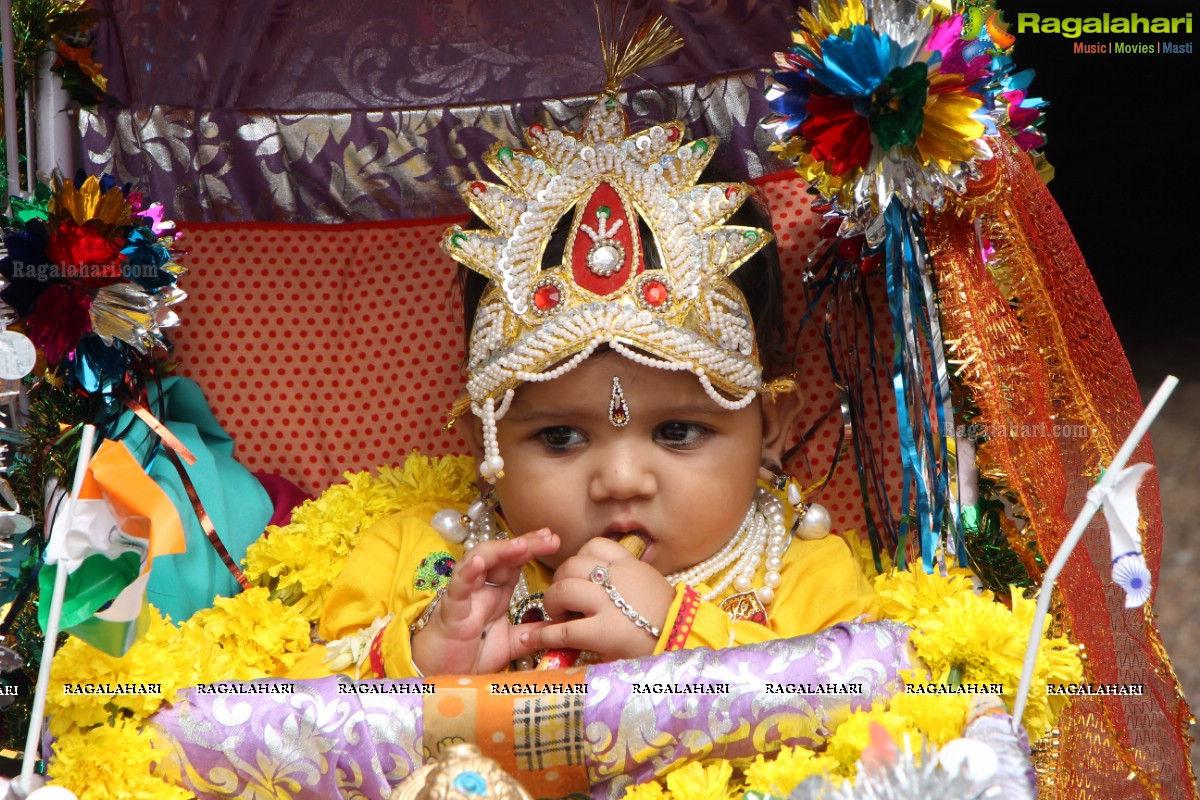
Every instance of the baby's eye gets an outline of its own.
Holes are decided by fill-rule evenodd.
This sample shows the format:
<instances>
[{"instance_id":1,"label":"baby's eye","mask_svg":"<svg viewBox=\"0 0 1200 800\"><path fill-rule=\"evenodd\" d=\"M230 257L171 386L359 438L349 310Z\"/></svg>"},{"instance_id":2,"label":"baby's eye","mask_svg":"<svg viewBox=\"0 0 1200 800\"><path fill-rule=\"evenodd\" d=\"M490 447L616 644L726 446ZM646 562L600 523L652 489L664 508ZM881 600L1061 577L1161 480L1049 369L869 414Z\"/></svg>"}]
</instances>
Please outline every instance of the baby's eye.
<instances>
[{"instance_id":1,"label":"baby's eye","mask_svg":"<svg viewBox=\"0 0 1200 800\"><path fill-rule=\"evenodd\" d=\"M706 427L692 423L673 421L659 426L655 432L656 439L666 445L678 448L684 448L697 445L708 435L709 431Z\"/></svg>"},{"instance_id":2,"label":"baby's eye","mask_svg":"<svg viewBox=\"0 0 1200 800\"><path fill-rule=\"evenodd\" d=\"M537 431L536 437L550 450L564 450L583 443L584 439L581 433L567 426L554 426Z\"/></svg>"}]
</instances>

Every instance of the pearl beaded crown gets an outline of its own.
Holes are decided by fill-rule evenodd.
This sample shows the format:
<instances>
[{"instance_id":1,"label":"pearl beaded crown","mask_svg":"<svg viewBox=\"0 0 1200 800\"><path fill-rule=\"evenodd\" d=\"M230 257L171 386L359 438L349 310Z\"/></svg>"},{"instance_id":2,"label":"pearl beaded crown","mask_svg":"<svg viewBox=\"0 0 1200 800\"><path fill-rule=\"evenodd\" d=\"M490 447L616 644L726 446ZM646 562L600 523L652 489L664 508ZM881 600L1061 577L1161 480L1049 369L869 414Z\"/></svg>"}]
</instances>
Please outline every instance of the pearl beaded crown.
<instances>
[{"instance_id":1,"label":"pearl beaded crown","mask_svg":"<svg viewBox=\"0 0 1200 800\"><path fill-rule=\"evenodd\" d=\"M467 204L490 229L466 230L456 225L445 232L442 246L453 258L492 281L480 302L469 344L467 386L474 411L480 416L522 382L549 380L564 374L603 344L652 367L695 372L710 395L723 406L736 408L747 404L761 386L761 374L752 321L744 297L727 277L772 238L768 230L723 224L752 192L744 183L696 184L714 152L714 137L684 143L680 123L662 124L632 135L615 91L607 91L592 106L578 134L533 125L526 131L527 151L494 145L483 159L504 184L474 181L462 190ZM572 215L562 264L543 270L543 258L552 235L567 214ZM652 234L660 266L648 269L638 218Z\"/></svg>"}]
</instances>

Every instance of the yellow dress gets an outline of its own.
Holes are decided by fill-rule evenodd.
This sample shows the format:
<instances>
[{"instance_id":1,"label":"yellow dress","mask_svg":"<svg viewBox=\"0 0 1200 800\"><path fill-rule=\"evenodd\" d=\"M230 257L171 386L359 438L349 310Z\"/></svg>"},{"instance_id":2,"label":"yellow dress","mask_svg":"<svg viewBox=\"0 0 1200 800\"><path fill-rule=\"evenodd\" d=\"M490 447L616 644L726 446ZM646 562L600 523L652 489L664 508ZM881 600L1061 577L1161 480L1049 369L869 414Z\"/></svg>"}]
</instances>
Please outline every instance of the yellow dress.
<instances>
[{"instance_id":1,"label":"yellow dress","mask_svg":"<svg viewBox=\"0 0 1200 800\"><path fill-rule=\"evenodd\" d=\"M363 533L328 598L319 625L319 636L327 642L358 633L386 614L395 615L374 644L388 678L416 677L411 658L409 626L421 615L448 574L451 561L462 557L463 547L446 541L429 525L432 515L446 506L426 503L381 520ZM877 597L842 539L832 534L818 541L792 540L782 560L781 581L763 624L745 619L735 620L718 604L734 593L731 588L711 601L696 601L710 590L702 584L690 592L680 583L654 653L689 647L721 648L813 633L833 624L879 613ZM544 591L550 583L551 572L537 562L525 566L525 576L531 593ZM319 670L309 661L293 677L312 677ZM378 677L364 664L361 677Z\"/></svg>"}]
</instances>

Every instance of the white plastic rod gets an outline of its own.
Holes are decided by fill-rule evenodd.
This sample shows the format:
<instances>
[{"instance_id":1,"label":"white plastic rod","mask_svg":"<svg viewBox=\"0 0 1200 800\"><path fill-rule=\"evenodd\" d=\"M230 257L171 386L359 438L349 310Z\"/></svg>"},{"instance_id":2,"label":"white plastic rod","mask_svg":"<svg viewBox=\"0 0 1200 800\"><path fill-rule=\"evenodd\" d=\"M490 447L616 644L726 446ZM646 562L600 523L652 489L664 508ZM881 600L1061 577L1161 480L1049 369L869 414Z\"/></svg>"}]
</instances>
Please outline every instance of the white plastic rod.
<instances>
[{"instance_id":1,"label":"white plastic rod","mask_svg":"<svg viewBox=\"0 0 1200 800\"><path fill-rule=\"evenodd\" d=\"M1067 535L1044 574L1024 660L1022 675L1013 709L1013 730L1019 726L1027 703L1042 636L1042 621L1047 613L1056 578L1065 566L1073 550L1078 543L1095 513L1101 508L1102 500L1180 381L1174 376L1168 375L1147 406L1096 485L1097 491L1089 492L1088 498Z\"/></svg>"},{"instance_id":2,"label":"white plastic rod","mask_svg":"<svg viewBox=\"0 0 1200 800\"><path fill-rule=\"evenodd\" d=\"M17 136L17 118L15 64L15 41L12 0L0 0L0 45L3 53L2 57L4 118L4 139L6 147L6 175L9 187L8 195L20 195L19 148ZM7 208L9 201L8 197L2 197L0 201L0 206Z\"/></svg>"},{"instance_id":3,"label":"white plastic rod","mask_svg":"<svg viewBox=\"0 0 1200 800\"><path fill-rule=\"evenodd\" d=\"M68 180L74 177L72 125L69 96L63 87L62 78L50 70L58 55L51 49L39 56L36 80L36 165L38 174L49 177L58 169Z\"/></svg>"},{"instance_id":4,"label":"white plastic rod","mask_svg":"<svg viewBox=\"0 0 1200 800\"><path fill-rule=\"evenodd\" d=\"M44 634L44 643L23 758L21 779L24 786L31 786L39 747L47 693L67 582L65 566L60 563L56 568L50 608ZM68 514L67 521L73 517L75 501L80 492L92 454L96 429L91 425L84 425L77 464L70 496L60 512ZM48 519L47 524L52 533L54 527ZM50 543L48 539L47 551Z\"/></svg>"}]
</instances>

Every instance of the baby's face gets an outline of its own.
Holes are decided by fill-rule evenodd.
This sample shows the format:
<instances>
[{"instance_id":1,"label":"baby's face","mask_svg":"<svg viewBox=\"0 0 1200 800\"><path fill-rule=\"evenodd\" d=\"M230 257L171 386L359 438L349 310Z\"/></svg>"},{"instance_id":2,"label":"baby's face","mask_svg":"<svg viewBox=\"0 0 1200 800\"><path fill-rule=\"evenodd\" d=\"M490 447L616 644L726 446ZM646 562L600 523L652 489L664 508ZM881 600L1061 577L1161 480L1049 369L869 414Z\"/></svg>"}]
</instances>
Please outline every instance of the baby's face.
<instances>
[{"instance_id":1,"label":"baby's face","mask_svg":"<svg viewBox=\"0 0 1200 800\"><path fill-rule=\"evenodd\" d=\"M714 403L690 372L669 372L635 363L615 353L593 356L564 376L545 383L527 383L518 389L510 409L498 425L499 448L505 462L505 476L496 483L496 492L505 517L514 535L546 527L563 539L560 550L543 561L552 568L576 553L585 542L596 537L619 538L634 531L649 545L642 559L664 574L690 567L716 552L736 532L751 504L762 454L763 422L758 399L742 410L728 411ZM619 428L609 419L614 377L618 377L628 411L628 424Z\"/></svg>"}]
</instances>

